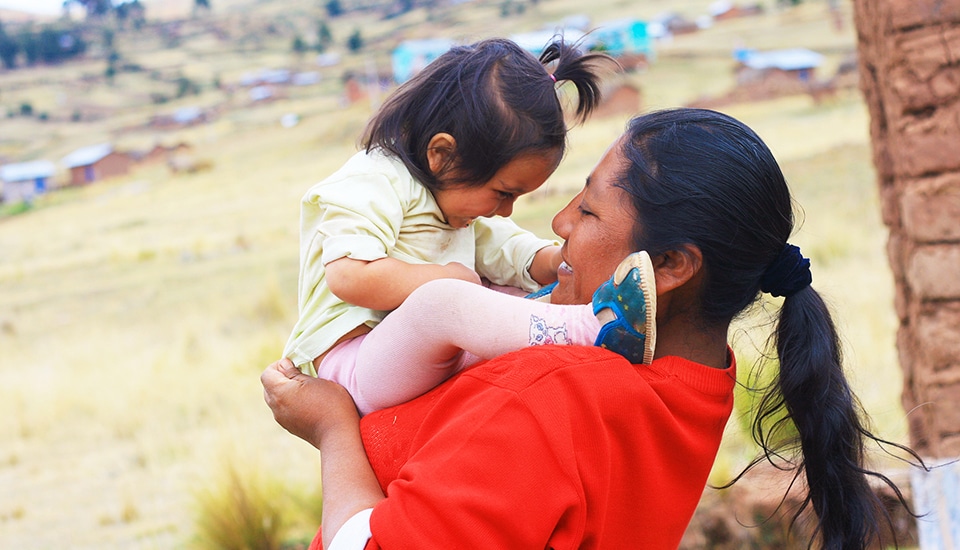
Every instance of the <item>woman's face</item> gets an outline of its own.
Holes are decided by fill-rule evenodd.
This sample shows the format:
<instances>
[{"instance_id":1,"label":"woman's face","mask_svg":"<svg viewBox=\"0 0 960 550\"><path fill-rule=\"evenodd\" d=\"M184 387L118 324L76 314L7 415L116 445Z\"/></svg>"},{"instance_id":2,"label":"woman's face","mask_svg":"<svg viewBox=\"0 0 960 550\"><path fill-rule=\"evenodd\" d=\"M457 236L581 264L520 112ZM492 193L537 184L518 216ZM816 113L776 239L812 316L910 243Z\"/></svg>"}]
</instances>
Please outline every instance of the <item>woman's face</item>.
<instances>
[{"instance_id":1,"label":"woman's face","mask_svg":"<svg viewBox=\"0 0 960 550\"><path fill-rule=\"evenodd\" d=\"M558 283L552 294L551 302L557 304L590 304L594 292L601 284L609 279L620 262L633 251L632 240L634 228L637 223L636 214L626 193L614 185L623 165L619 139L606 152L588 178L583 189L568 205L555 216L552 226L556 234L565 240L561 253L564 261L558 272Z\"/></svg>"}]
</instances>

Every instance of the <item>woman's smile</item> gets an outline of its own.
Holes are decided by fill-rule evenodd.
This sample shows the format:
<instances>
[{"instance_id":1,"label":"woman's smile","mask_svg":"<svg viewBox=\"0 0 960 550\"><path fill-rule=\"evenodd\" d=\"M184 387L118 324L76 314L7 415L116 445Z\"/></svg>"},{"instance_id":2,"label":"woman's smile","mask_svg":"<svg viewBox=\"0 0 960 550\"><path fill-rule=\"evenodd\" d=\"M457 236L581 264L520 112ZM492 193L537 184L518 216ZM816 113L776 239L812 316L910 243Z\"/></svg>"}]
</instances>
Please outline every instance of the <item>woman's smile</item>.
<instances>
[{"instance_id":1,"label":"woman's smile","mask_svg":"<svg viewBox=\"0 0 960 550\"><path fill-rule=\"evenodd\" d=\"M565 240L561 254L564 261L558 269L558 283L552 294L552 302L556 304L586 304L590 302L596 289L611 276L621 261L634 251L629 244L633 241L633 229L637 224L636 215L628 200L624 199L624 191L616 185L622 162L619 144L615 143L605 154L588 178L583 190L553 219L554 232Z\"/></svg>"}]
</instances>

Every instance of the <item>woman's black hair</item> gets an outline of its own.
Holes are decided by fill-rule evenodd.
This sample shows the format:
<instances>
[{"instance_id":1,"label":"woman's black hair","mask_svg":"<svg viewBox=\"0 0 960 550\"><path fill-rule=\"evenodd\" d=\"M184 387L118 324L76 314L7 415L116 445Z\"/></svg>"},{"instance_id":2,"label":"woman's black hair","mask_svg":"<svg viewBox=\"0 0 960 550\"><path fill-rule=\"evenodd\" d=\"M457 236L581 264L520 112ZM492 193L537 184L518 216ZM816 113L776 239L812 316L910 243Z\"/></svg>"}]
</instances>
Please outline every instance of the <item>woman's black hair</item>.
<instances>
[{"instance_id":1,"label":"woman's black hair","mask_svg":"<svg viewBox=\"0 0 960 550\"><path fill-rule=\"evenodd\" d=\"M699 320L706 326L726 326L759 297L761 277L786 244L794 225L793 204L784 176L768 148L754 132L732 117L709 110L679 109L652 113L632 119L620 147L625 163L618 185L629 195L639 222L634 232L635 248L656 255L691 243L702 251L704 276L700 297ZM805 475L807 492L793 519L811 505L817 517L815 536L826 549L861 549L880 538L882 525L891 521L880 499L870 487L871 478L887 483L909 511L901 492L889 478L864 466L866 440L897 446L919 460L909 448L874 437L866 428L861 406L847 383L842 366L839 336L823 299L810 285L784 299L773 338L779 361L779 376L760 401L752 432L763 452L747 469L765 459L773 462L791 451L801 454L784 467L778 459L776 466L795 469L795 476ZM785 428L792 421L795 432Z\"/></svg>"},{"instance_id":2,"label":"woman's black hair","mask_svg":"<svg viewBox=\"0 0 960 550\"><path fill-rule=\"evenodd\" d=\"M428 189L435 190L441 188L441 180L467 186L484 184L501 168L521 154L554 151L561 157L565 149L567 128L555 86L555 82L570 81L578 91L577 119L582 122L600 102L599 69L603 63L617 64L608 55L596 53L582 53L577 46L566 44L561 38L546 47L538 59L512 41L505 39L488 39L469 45L453 47L397 89L366 126L361 142L367 151L378 148L401 160L412 175ZM431 138L438 133L449 133L456 141L456 150L450 162L437 175L429 169L426 152ZM545 67L554 63L552 77Z\"/></svg>"}]
</instances>

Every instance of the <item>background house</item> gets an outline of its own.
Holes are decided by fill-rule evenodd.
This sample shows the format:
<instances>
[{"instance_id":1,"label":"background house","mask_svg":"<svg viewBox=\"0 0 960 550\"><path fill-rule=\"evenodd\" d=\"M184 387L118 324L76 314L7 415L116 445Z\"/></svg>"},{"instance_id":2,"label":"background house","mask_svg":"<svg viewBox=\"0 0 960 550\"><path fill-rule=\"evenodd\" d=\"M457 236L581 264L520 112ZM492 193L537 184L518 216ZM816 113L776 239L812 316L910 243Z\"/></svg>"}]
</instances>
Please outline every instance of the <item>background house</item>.
<instances>
[{"instance_id":1,"label":"background house","mask_svg":"<svg viewBox=\"0 0 960 550\"><path fill-rule=\"evenodd\" d=\"M148 165L163 162L168 162L173 156L191 152L192 146L184 142L180 142L174 145L168 146L157 143L154 147L147 151L134 155L135 162L139 165Z\"/></svg>"},{"instance_id":2,"label":"background house","mask_svg":"<svg viewBox=\"0 0 960 550\"><path fill-rule=\"evenodd\" d=\"M818 80L815 70L823 63L824 56L811 50L800 48L791 48L759 52L751 49L735 49L733 56L736 63L734 70L736 86L724 95L712 97L701 97L686 106L716 109L730 104L764 100L791 95L806 94L811 96L816 103L835 95L839 79L835 77L827 80Z\"/></svg>"},{"instance_id":3,"label":"background house","mask_svg":"<svg viewBox=\"0 0 960 550\"><path fill-rule=\"evenodd\" d=\"M0 194L2 194L2 202L8 203L31 202L33 198L47 190L50 178L54 175L55 167L53 163L45 160L37 160L37 161L9 164L0 167Z\"/></svg>"},{"instance_id":4,"label":"background house","mask_svg":"<svg viewBox=\"0 0 960 550\"><path fill-rule=\"evenodd\" d=\"M126 174L130 170L133 160L126 154L115 151L109 142L78 149L63 157L61 162L70 172L69 184L73 185L89 183L107 178Z\"/></svg>"},{"instance_id":5,"label":"background house","mask_svg":"<svg viewBox=\"0 0 960 550\"><path fill-rule=\"evenodd\" d=\"M697 32L700 28L696 21L691 20L677 12L667 11L659 14L649 20L647 32L651 37L661 39L669 39L673 36Z\"/></svg>"},{"instance_id":6,"label":"background house","mask_svg":"<svg viewBox=\"0 0 960 550\"><path fill-rule=\"evenodd\" d=\"M815 80L815 69L823 63L824 56L808 49L800 48L761 51L742 49L734 52L734 57L739 63L736 72L738 86L760 84L771 86L804 88Z\"/></svg>"},{"instance_id":7,"label":"background house","mask_svg":"<svg viewBox=\"0 0 960 550\"><path fill-rule=\"evenodd\" d=\"M709 5L709 12L714 21L719 21L741 17L760 15L764 13L764 9L762 4L758 3L742 6L736 4L728 0L718 0Z\"/></svg>"},{"instance_id":8,"label":"background house","mask_svg":"<svg viewBox=\"0 0 960 550\"><path fill-rule=\"evenodd\" d=\"M602 23L591 33L587 35L588 46L597 49L601 49L615 58L643 56L646 60L652 60L654 54L653 41L648 32L647 24L643 21L630 18L623 18Z\"/></svg>"},{"instance_id":9,"label":"background house","mask_svg":"<svg viewBox=\"0 0 960 550\"><path fill-rule=\"evenodd\" d=\"M450 49L454 44L452 40L444 39L424 39L422 40L410 40L400 43L393 51L391 57L393 77L394 81L399 84L404 82L428 65L432 61Z\"/></svg>"},{"instance_id":10,"label":"background house","mask_svg":"<svg viewBox=\"0 0 960 550\"><path fill-rule=\"evenodd\" d=\"M186 127L209 122L215 118L212 110L204 109L198 106L185 106L178 109L171 113L154 115L150 120L149 125L154 128L163 129L169 129Z\"/></svg>"},{"instance_id":11,"label":"background house","mask_svg":"<svg viewBox=\"0 0 960 550\"><path fill-rule=\"evenodd\" d=\"M600 118L609 116L622 115L626 114L632 116L640 112L642 100L642 94L639 87L626 81L620 81L603 85L601 102L597 107L592 116Z\"/></svg>"}]
</instances>

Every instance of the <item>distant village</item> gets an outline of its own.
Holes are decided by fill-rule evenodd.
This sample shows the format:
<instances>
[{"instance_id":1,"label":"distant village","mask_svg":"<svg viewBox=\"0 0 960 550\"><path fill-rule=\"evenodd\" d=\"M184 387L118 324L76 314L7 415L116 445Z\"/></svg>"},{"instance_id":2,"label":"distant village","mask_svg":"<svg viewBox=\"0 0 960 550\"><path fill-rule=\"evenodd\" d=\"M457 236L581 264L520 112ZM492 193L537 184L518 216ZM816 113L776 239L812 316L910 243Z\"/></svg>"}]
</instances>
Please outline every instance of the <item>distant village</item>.
<instances>
[{"instance_id":1,"label":"distant village","mask_svg":"<svg viewBox=\"0 0 960 550\"><path fill-rule=\"evenodd\" d=\"M60 189L94 184L110 178L125 175L142 166L164 162L173 171L192 171L203 168L194 158L191 144L157 145L145 151L121 151L108 142L91 144L73 151L57 161L42 159L8 163L0 166L0 204L31 204L39 195ZM647 21L631 18L593 23L587 15L566 17L559 25L567 41L579 43L585 49L601 50L615 57L627 73L640 70L656 60L655 44L677 35L694 32L727 19L757 15L763 12L760 5L740 6L726 0L719 0L710 5L710 13L692 20L673 13L666 13ZM814 72L823 62L822 54L804 49L765 51L739 49L731 53L737 86L723 97L703 98L695 106L716 107L739 101L765 99L782 95L809 93L817 102L840 87L856 85L856 60L843 64L832 78L821 81ZM438 38L402 41L391 53L392 74L388 75L366 74L345 74L343 80L343 101L348 104L368 100L370 95L403 83L455 44L451 39ZM237 82L227 86L232 91L244 90L250 104L283 99L285 87L314 85L321 79L318 72L293 72L286 69L266 68L245 75ZM641 91L624 79L609 85L596 116L620 113L635 113L641 109ZM162 131L211 122L219 113L197 107L181 107L171 114L154 116L148 123L151 128ZM553 28L509 36L537 56L557 31ZM340 62L337 54L319 54L316 61L318 66L333 66ZM297 117L291 113L280 122L285 126L296 125Z\"/></svg>"}]
</instances>

